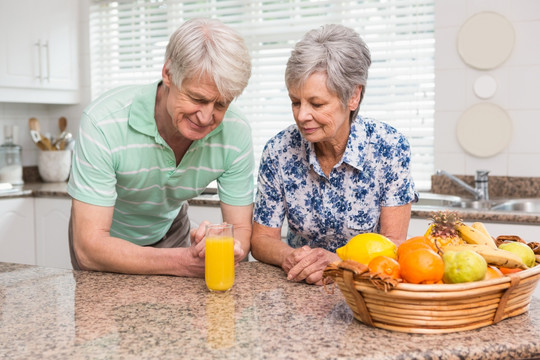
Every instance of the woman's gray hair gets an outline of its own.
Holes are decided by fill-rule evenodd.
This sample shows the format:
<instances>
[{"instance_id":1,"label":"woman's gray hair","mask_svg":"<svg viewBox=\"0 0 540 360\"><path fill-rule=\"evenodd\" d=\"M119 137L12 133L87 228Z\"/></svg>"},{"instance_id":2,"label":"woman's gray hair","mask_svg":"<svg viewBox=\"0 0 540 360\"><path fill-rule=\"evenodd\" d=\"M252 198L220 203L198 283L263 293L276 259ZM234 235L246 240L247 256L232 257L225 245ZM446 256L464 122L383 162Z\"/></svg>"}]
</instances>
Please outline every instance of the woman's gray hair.
<instances>
[{"instance_id":1,"label":"woman's gray hair","mask_svg":"<svg viewBox=\"0 0 540 360\"><path fill-rule=\"evenodd\" d=\"M240 95L247 85L251 74L251 59L248 50L242 37L232 29L215 19L197 18L186 21L171 36L166 49L165 60L169 61L168 68L171 79L175 86L181 86L183 79L195 76L202 76L209 75L214 81L219 92L227 101L231 101Z\"/></svg>"},{"instance_id":2,"label":"woman's gray hair","mask_svg":"<svg viewBox=\"0 0 540 360\"><path fill-rule=\"evenodd\" d=\"M309 76L316 72L323 72L327 74L327 89L336 94L345 107L358 85L362 87L359 105L362 101L364 95L368 74L368 70L371 64L370 52L366 44L354 30L339 24L327 24L317 29L313 29L305 34L302 40L297 43L287 63L285 78L287 88L302 86ZM351 122L355 119L359 110L359 106L350 115Z\"/></svg>"}]
</instances>

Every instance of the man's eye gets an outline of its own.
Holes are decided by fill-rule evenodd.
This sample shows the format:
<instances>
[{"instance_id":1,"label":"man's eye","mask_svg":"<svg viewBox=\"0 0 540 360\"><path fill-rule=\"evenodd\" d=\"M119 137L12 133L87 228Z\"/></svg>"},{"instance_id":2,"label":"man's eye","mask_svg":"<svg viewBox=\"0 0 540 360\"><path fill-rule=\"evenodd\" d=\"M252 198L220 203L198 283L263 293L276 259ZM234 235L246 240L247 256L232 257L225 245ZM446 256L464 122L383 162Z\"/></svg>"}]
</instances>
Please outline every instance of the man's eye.
<instances>
[{"instance_id":1,"label":"man's eye","mask_svg":"<svg viewBox=\"0 0 540 360\"><path fill-rule=\"evenodd\" d=\"M300 106L300 102L293 102L291 103L292 107L296 107Z\"/></svg>"}]
</instances>

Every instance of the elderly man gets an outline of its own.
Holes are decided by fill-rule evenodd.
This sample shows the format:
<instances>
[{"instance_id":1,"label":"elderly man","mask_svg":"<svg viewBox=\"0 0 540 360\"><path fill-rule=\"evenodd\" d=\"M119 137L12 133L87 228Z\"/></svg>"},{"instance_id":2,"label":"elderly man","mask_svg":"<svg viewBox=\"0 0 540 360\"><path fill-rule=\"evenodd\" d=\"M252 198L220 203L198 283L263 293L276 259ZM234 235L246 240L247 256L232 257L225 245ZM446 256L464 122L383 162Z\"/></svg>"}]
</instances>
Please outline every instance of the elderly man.
<instances>
[{"instance_id":1,"label":"elderly man","mask_svg":"<svg viewBox=\"0 0 540 360\"><path fill-rule=\"evenodd\" d=\"M181 276L204 276L204 221L198 229L191 229L187 213L187 200L197 196L213 181L217 182L223 220L235 226L235 261L241 261L249 253L252 213L254 163L250 128L245 118L230 104L245 88L251 74L250 56L242 38L235 32L217 20L193 19L183 24L171 37L167 47L161 80L149 85L121 87L107 92L87 107L83 113L68 190L73 199L70 227L70 250L74 268L135 274L165 274Z\"/></svg>"}]
</instances>

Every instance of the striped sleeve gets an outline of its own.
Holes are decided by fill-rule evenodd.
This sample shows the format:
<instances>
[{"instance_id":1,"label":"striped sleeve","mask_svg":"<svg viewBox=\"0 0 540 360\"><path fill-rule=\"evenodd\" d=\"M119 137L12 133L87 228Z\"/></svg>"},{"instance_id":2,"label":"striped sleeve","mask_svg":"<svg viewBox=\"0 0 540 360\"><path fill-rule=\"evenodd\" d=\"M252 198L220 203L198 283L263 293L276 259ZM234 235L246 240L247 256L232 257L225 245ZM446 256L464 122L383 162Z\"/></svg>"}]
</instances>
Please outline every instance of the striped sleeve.
<instances>
[{"instance_id":1,"label":"striped sleeve","mask_svg":"<svg viewBox=\"0 0 540 360\"><path fill-rule=\"evenodd\" d=\"M68 185L68 192L73 198L90 204L102 206L114 206L117 196L115 188L116 180L112 157L112 153L102 131L93 120L85 113L83 113L78 137L73 155L72 170Z\"/></svg>"}]
</instances>

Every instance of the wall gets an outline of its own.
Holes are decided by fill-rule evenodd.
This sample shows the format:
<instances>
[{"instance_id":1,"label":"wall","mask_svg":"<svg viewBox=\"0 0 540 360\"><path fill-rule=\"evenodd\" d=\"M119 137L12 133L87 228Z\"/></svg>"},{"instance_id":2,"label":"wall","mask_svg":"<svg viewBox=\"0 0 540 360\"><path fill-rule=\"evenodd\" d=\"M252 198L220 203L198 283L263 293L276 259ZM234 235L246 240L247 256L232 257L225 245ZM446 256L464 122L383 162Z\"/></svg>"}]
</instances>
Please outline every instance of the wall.
<instances>
[{"instance_id":1,"label":"wall","mask_svg":"<svg viewBox=\"0 0 540 360\"><path fill-rule=\"evenodd\" d=\"M436 69L435 126L435 169L444 169L454 174L473 175L476 169L484 168L490 170L492 175L505 176L540 176L540 146L538 146L538 135L540 131L540 102L537 98L537 88L540 83L540 42L537 37L540 33L540 0L436 0L436 15L435 28L436 50L435 65ZM462 61L456 49L458 32L462 24L472 15L482 11L492 11L502 14L513 24L516 40L512 54L501 66L493 70L481 71L470 68ZM456 125L460 116L468 107L483 101L488 101L496 104L506 110L513 122L513 134L509 146L500 153L488 158L479 158L468 154L460 147L456 135ZM487 100L480 99L473 93L473 83L482 74L489 74L497 80L498 87L494 96Z\"/></svg>"},{"instance_id":2,"label":"wall","mask_svg":"<svg viewBox=\"0 0 540 360\"><path fill-rule=\"evenodd\" d=\"M80 23L79 38L79 51L80 73L79 83L81 88L81 103L76 105L56 105L24 103L4 103L0 102L0 143L4 140L3 129L4 125L16 125L18 128L18 144L23 147L22 161L24 166L37 165L38 154L38 150L36 146L32 141L28 129L28 119L35 116L40 122L43 133L49 133L54 136L59 134L58 125L58 117L65 116L68 121L68 125L67 130L76 136L78 132L79 121L82 110L89 102L90 96L90 76L88 28L88 12L89 0L79 0L79 19Z\"/></svg>"},{"instance_id":3,"label":"wall","mask_svg":"<svg viewBox=\"0 0 540 360\"><path fill-rule=\"evenodd\" d=\"M540 81L540 41L536 38L540 32L540 0L436 0L436 59L435 166L456 174L473 175L476 168L487 168L492 175L507 176L540 176L540 167L533 164L540 164L540 149L536 135L540 133L540 102L536 100L536 88ZM477 158L466 153L460 146L455 135L456 124L461 114L471 105L484 101L476 97L472 90L473 80L485 73L492 75L498 81L498 89L491 101L505 109L513 120L514 133L509 147L501 153L491 158ZM88 104L90 97L90 76L88 34L88 0L79 0L80 34L81 104L74 106L0 103L0 139L3 139L3 124L17 124L19 128L19 142L23 147L23 166L37 165L37 150L27 131L27 119L33 116L39 119L45 132L56 133L58 116L68 117L68 130L76 135L81 111ZM467 18L480 11L495 11L507 17L513 24L516 35L516 43L512 55L502 66L494 70L485 72L472 69L465 65L456 51L456 38L459 28Z\"/></svg>"}]
</instances>

